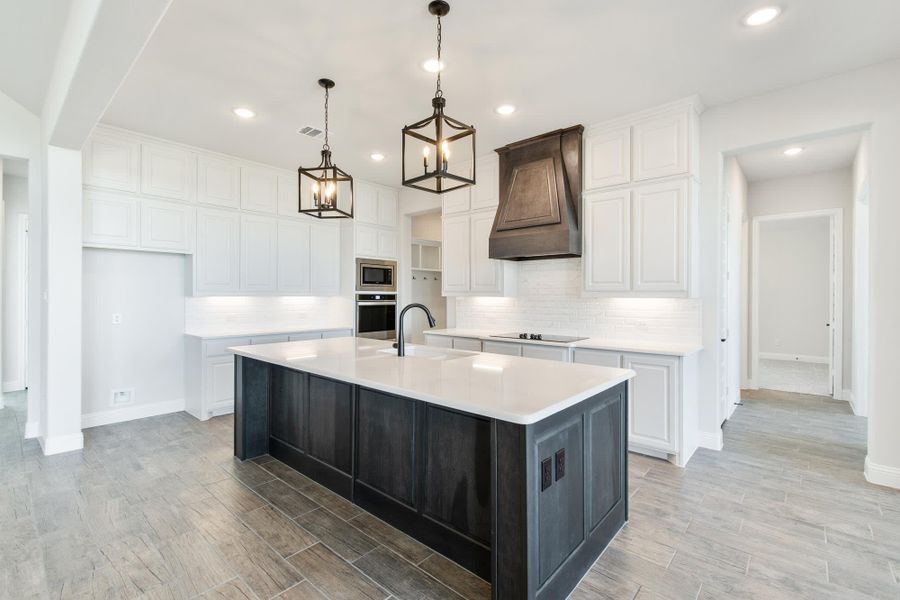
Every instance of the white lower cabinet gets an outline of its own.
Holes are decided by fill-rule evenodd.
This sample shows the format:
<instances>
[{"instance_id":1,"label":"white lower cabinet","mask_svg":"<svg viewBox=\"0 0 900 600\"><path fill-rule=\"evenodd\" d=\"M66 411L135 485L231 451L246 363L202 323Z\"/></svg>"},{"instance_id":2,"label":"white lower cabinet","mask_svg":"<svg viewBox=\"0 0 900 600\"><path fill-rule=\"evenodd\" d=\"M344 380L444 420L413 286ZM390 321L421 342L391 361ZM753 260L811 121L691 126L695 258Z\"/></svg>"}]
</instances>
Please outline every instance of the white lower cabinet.
<instances>
[{"instance_id":1,"label":"white lower cabinet","mask_svg":"<svg viewBox=\"0 0 900 600\"><path fill-rule=\"evenodd\" d=\"M348 337L352 335L352 328L345 329L279 333L226 338L215 338L205 339L193 336L186 336L185 349L185 386L186 390L185 407L186 412L199 419L204 421L212 417L234 412L235 364L235 356L227 348L238 346L296 341L329 337Z\"/></svg>"},{"instance_id":2,"label":"white lower cabinet","mask_svg":"<svg viewBox=\"0 0 900 600\"><path fill-rule=\"evenodd\" d=\"M431 335L425 334L426 345L441 348L452 349L453 347L454 338L448 336L438 335ZM480 342L479 344L479 351L480 349ZM462 337L457 339L463 339Z\"/></svg>"},{"instance_id":3,"label":"white lower cabinet","mask_svg":"<svg viewBox=\"0 0 900 600\"><path fill-rule=\"evenodd\" d=\"M522 344L522 356L528 358L532 358L548 360L552 360L560 362L570 362L571 349L567 347L545 346L534 344Z\"/></svg>"},{"instance_id":4,"label":"white lower cabinet","mask_svg":"<svg viewBox=\"0 0 900 600\"><path fill-rule=\"evenodd\" d=\"M604 350L575 348L573 352L573 362L582 364L586 364L616 368L622 368L622 353L618 352Z\"/></svg>"},{"instance_id":5,"label":"white lower cabinet","mask_svg":"<svg viewBox=\"0 0 900 600\"><path fill-rule=\"evenodd\" d=\"M489 353L515 356L522 356L522 345L516 343L489 341L491 340L482 340L482 352Z\"/></svg>"},{"instance_id":6,"label":"white lower cabinet","mask_svg":"<svg viewBox=\"0 0 900 600\"><path fill-rule=\"evenodd\" d=\"M452 338L452 345L453 349L468 351L474 351L478 352L482 351L482 344L481 340L473 338Z\"/></svg>"}]
</instances>

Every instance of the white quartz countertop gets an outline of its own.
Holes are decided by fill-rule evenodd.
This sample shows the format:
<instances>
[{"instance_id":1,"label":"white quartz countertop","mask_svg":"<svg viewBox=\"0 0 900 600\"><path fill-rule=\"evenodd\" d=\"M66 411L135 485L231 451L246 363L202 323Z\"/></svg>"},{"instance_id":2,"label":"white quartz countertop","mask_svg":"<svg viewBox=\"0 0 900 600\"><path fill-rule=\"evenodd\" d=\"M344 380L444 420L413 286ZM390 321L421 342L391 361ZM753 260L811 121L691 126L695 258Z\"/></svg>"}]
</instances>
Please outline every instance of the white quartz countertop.
<instances>
[{"instance_id":1,"label":"white quartz countertop","mask_svg":"<svg viewBox=\"0 0 900 600\"><path fill-rule=\"evenodd\" d=\"M347 330L352 331L352 326L338 327L313 328L306 326L292 327L265 325L228 325L220 327L211 327L186 331L184 335L205 339L211 339L260 335L286 334L315 332L342 331Z\"/></svg>"},{"instance_id":2,"label":"white quartz countertop","mask_svg":"<svg viewBox=\"0 0 900 600\"><path fill-rule=\"evenodd\" d=\"M525 343L553 346L595 349L676 356L687 356L703 350L702 344L695 342L636 340L620 340L597 337L591 337L577 342L561 343L523 339L498 338L493 335L506 331L493 331L466 329L430 329L424 331L424 335L437 335L453 337L460 337L501 342L527 344Z\"/></svg>"},{"instance_id":3,"label":"white quartz countertop","mask_svg":"<svg viewBox=\"0 0 900 600\"><path fill-rule=\"evenodd\" d=\"M535 423L633 377L635 373L630 370L412 345L406 345L407 357L398 357L390 342L357 338L334 338L327 339L233 347L231 351L238 355L462 411L519 424Z\"/></svg>"}]
</instances>

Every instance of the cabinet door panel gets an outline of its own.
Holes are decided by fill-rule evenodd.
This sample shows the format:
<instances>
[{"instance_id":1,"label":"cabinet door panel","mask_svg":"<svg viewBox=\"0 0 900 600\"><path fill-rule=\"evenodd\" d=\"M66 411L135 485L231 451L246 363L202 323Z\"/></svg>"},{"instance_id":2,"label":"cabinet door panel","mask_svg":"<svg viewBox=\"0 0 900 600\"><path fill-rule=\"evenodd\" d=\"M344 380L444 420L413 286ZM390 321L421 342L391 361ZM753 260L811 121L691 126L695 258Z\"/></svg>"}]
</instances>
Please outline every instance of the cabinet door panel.
<instances>
[{"instance_id":1,"label":"cabinet door panel","mask_svg":"<svg viewBox=\"0 0 900 600\"><path fill-rule=\"evenodd\" d=\"M637 291L687 291L685 272L687 247L686 222L686 213L688 186L687 182L678 181L635 188L633 208L633 227L634 275L633 288Z\"/></svg>"},{"instance_id":2,"label":"cabinet door panel","mask_svg":"<svg viewBox=\"0 0 900 600\"><path fill-rule=\"evenodd\" d=\"M351 474L352 422L352 387L348 384L309 375L309 394L308 399L309 407L308 450L309 454L347 474Z\"/></svg>"},{"instance_id":3,"label":"cabinet door panel","mask_svg":"<svg viewBox=\"0 0 900 600\"><path fill-rule=\"evenodd\" d=\"M248 167L241 167L241 198L240 205L242 209L259 212L272 214L276 213L278 198L276 173L263 169Z\"/></svg>"},{"instance_id":4,"label":"cabinet door panel","mask_svg":"<svg viewBox=\"0 0 900 600\"><path fill-rule=\"evenodd\" d=\"M310 223L279 221L277 241L278 246L277 257L277 286L279 291L289 293L307 293L310 289Z\"/></svg>"},{"instance_id":5,"label":"cabinet door panel","mask_svg":"<svg viewBox=\"0 0 900 600\"><path fill-rule=\"evenodd\" d=\"M446 348L450 349L453 348L453 338L437 335L425 335L426 345L430 346ZM479 350L480 348L480 342L479 344Z\"/></svg>"},{"instance_id":6,"label":"cabinet door panel","mask_svg":"<svg viewBox=\"0 0 900 600\"><path fill-rule=\"evenodd\" d=\"M489 258L489 238L493 225L495 215L493 211L471 214L471 283L470 288L471 292L496 293L502 292L502 277L500 261Z\"/></svg>"},{"instance_id":7,"label":"cabinet door panel","mask_svg":"<svg viewBox=\"0 0 900 600\"><path fill-rule=\"evenodd\" d=\"M374 227L358 224L354 226L355 232L355 250L356 256L370 258L378 258L379 249L378 230Z\"/></svg>"},{"instance_id":8,"label":"cabinet door panel","mask_svg":"<svg viewBox=\"0 0 900 600\"><path fill-rule=\"evenodd\" d=\"M631 193L626 190L612 192L588 194L584 200L584 221L586 229L584 239L584 262L585 290L590 291L628 291L631 285L630 252L631 245L630 222Z\"/></svg>"},{"instance_id":9,"label":"cabinet door panel","mask_svg":"<svg viewBox=\"0 0 900 600\"><path fill-rule=\"evenodd\" d=\"M197 247L194 260L196 271L196 288L199 293L229 293L239 291L239 217L237 213L210 209L198 209L197 214Z\"/></svg>"},{"instance_id":10,"label":"cabinet door panel","mask_svg":"<svg viewBox=\"0 0 900 600\"><path fill-rule=\"evenodd\" d=\"M486 353L501 354L515 356L522 356L522 346L521 344L483 340L482 343L482 351Z\"/></svg>"},{"instance_id":11,"label":"cabinet door panel","mask_svg":"<svg viewBox=\"0 0 900 600\"><path fill-rule=\"evenodd\" d=\"M145 194L186 201L191 201L195 198L196 188L196 174L197 162L195 156L186 151L179 148L146 143L141 146L142 165L141 176L141 191Z\"/></svg>"},{"instance_id":12,"label":"cabinet door panel","mask_svg":"<svg viewBox=\"0 0 900 600\"><path fill-rule=\"evenodd\" d=\"M357 222L375 225L379 224L378 189L374 186L361 181L356 187L354 194L354 218Z\"/></svg>"},{"instance_id":13,"label":"cabinet door panel","mask_svg":"<svg viewBox=\"0 0 900 600\"><path fill-rule=\"evenodd\" d=\"M234 360L233 356L207 360L207 412L206 416L218 415L233 411L234 399Z\"/></svg>"},{"instance_id":14,"label":"cabinet door panel","mask_svg":"<svg viewBox=\"0 0 900 600\"><path fill-rule=\"evenodd\" d=\"M266 292L276 290L277 270L276 264L277 246L277 220L269 218L241 215L241 290L246 291Z\"/></svg>"},{"instance_id":15,"label":"cabinet door panel","mask_svg":"<svg viewBox=\"0 0 900 600\"><path fill-rule=\"evenodd\" d=\"M223 160L219 160L201 156L198 160L198 202L232 208L238 208L240 204L240 169L237 163Z\"/></svg>"},{"instance_id":16,"label":"cabinet door panel","mask_svg":"<svg viewBox=\"0 0 900 600\"><path fill-rule=\"evenodd\" d=\"M352 337L352 330L348 329L343 329L339 330L325 331L320 335L324 339L335 338L348 337Z\"/></svg>"},{"instance_id":17,"label":"cabinet door panel","mask_svg":"<svg viewBox=\"0 0 900 600\"><path fill-rule=\"evenodd\" d=\"M416 403L412 400L360 388L358 392L358 433L357 468L359 481L378 490L407 505L413 505L415 473L415 447Z\"/></svg>"},{"instance_id":18,"label":"cabinet door panel","mask_svg":"<svg viewBox=\"0 0 900 600\"><path fill-rule=\"evenodd\" d=\"M541 346L533 344L522 344L522 356L528 358L533 358L547 360L552 360L560 362L569 362L569 358L570 352L569 348L565 348L548 346Z\"/></svg>"},{"instance_id":19,"label":"cabinet door panel","mask_svg":"<svg viewBox=\"0 0 900 600\"><path fill-rule=\"evenodd\" d=\"M639 181L685 173L688 171L688 139L687 135L688 115L684 113L651 119L635 125L633 129L634 141L634 180Z\"/></svg>"},{"instance_id":20,"label":"cabinet door panel","mask_svg":"<svg viewBox=\"0 0 900 600\"><path fill-rule=\"evenodd\" d=\"M617 368L621 368L622 364L622 354L618 352L602 350L576 348L573 352L573 362L583 364L587 364Z\"/></svg>"},{"instance_id":21,"label":"cabinet door panel","mask_svg":"<svg viewBox=\"0 0 900 600\"><path fill-rule=\"evenodd\" d=\"M138 245L138 222L139 218L138 199L93 191L85 191L84 196L83 242L90 244L112 245L133 247Z\"/></svg>"},{"instance_id":22,"label":"cabinet door panel","mask_svg":"<svg viewBox=\"0 0 900 600\"><path fill-rule=\"evenodd\" d=\"M396 190L389 188L380 188L378 191L378 224L387 227L396 227L398 219L398 196Z\"/></svg>"},{"instance_id":23,"label":"cabinet door panel","mask_svg":"<svg viewBox=\"0 0 900 600\"><path fill-rule=\"evenodd\" d=\"M443 261L442 284L444 293L461 293L469 291L470 251L471 251L469 215L460 215L443 218L442 242L443 246Z\"/></svg>"},{"instance_id":24,"label":"cabinet door panel","mask_svg":"<svg viewBox=\"0 0 900 600\"><path fill-rule=\"evenodd\" d=\"M340 231L337 227L321 224L312 224L310 234L310 253L311 257L310 270L310 289L312 294L327 295L335 295L340 293L341 252L340 237Z\"/></svg>"},{"instance_id":25,"label":"cabinet door panel","mask_svg":"<svg viewBox=\"0 0 900 600\"><path fill-rule=\"evenodd\" d=\"M468 211L470 207L470 198L471 188L467 187L458 189L442 194L442 214L445 215Z\"/></svg>"},{"instance_id":26,"label":"cabinet door panel","mask_svg":"<svg viewBox=\"0 0 900 600\"><path fill-rule=\"evenodd\" d=\"M280 216L291 217L306 218L299 211L299 185L298 176L295 174L290 176L286 175L279 175L277 180L278 190L278 206L277 211Z\"/></svg>"},{"instance_id":27,"label":"cabinet door panel","mask_svg":"<svg viewBox=\"0 0 900 600\"><path fill-rule=\"evenodd\" d=\"M192 206L171 202L142 199L141 204L141 247L150 249L165 250L180 252L191 252L194 244L195 226L195 210Z\"/></svg>"},{"instance_id":28,"label":"cabinet door panel","mask_svg":"<svg viewBox=\"0 0 900 600\"><path fill-rule=\"evenodd\" d=\"M128 192L138 192L140 183L140 144L118 136L96 133L88 141L83 151L83 183L86 185Z\"/></svg>"},{"instance_id":29,"label":"cabinet door panel","mask_svg":"<svg viewBox=\"0 0 900 600\"><path fill-rule=\"evenodd\" d=\"M631 179L631 127L625 127L614 130L596 133L588 132L584 143L585 155L585 189L593 189L628 183Z\"/></svg>"},{"instance_id":30,"label":"cabinet door panel","mask_svg":"<svg viewBox=\"0 0 900 600\"><path fill-rule=\"evenodd\" d=\"M482 351L482 343L480 339L466 338L446 338L452 340L452 348L455 349L467 351L473 351L478 352Z\"/></svg>"},{"instance_id":31,"label":"cabinet door panel","mask_svg":"<svg viewBox=\"0 0 900 600\"><path fill-rule=\"evenodd\" d=\"M629 383L629 442L667 452L675 452L677 448L676 431L677 405L678 401L677 380L678 358L670 357L624 354L623 359L623 368L634 370L636 375Z\"/></svg>"},{"instance_id":32,"label":"cabinet door panel","mask_svg":"<svg viewBox=\"0 0 900 600\"><path fill-rule=\"evenodd\" d=\"M283 368L274 368L270 370L271 375L270 412L269 418L270 428L270 435L296 448L303 450L307 449L306 439L308 402L307 393L307 374Z\"/></svg>"},{"instance_id":33,"label":"cabinet door panel","mask_svg":"<svg viewBox=\"0 0 900 600\"><path fill-rule=\"evenodd\" d=\"M378 258L395 259L397 258L398 250L397 233L394 231L378 230L377 234L378 242Z\"/></svg>"},{"instance_id":34,"label":"cabinet door panel","mask_svg":"<svg viewBox=\"0 0 900 600\"><path fill-rule=\"evenodd\" d=\"M491 426L489 420L463 414L429 405L423 405L426 412L424 438L424 480L421 507L423 513L486 544L489 543L491 530L490 497L490 461L484 459L491 454Z\"/></svg>"},{"instance_id":35,"label":"cabinet door panel","mask_svg":"<svg viewBox=\"0 0 900 600\"><path fill-rule=\"evenodd\" d=\"M591 472L590 507L590 529L596 527L608 513L622 498L627 487L625 466L620 449L627 433L623 417L624 402L620 394L616 394L591 410L588 416L590 429L590 467Z\"/></svg>"},{"instance_id":36,"label":"cabinet door panel","mask_svg":"<svg viewBox=\"0 0 900 600\"><path fill-rule=\"evenodd\" d=\"M482 158L477 160L476 181L476 185L472 188L470 193L471 205L472 210L491 208L497 208L499 201L499 158L495 153L494 155Z\"/></svg>"}]
</instances>

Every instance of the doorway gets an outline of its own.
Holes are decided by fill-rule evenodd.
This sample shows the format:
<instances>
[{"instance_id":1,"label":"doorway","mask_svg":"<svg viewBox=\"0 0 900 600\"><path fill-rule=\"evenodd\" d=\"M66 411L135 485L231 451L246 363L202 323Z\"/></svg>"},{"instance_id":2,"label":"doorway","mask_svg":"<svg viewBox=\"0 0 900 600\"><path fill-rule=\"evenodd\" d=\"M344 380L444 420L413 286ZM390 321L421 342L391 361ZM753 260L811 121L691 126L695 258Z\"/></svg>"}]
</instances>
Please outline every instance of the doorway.
<instances>
[{"instance_id":1,"label":"doorway","mask_svg":"<svg viewBox=\"0 0 900 600\"><path fill-rule=\"evenodd\" d=\"M0 276L0 315L0 338L2 342L0 349L0 379L3 393L27 389L28 279L28 233L29 211L27 161L19 159L3 159L0 174L0 239L0 262L2 269Z\"/></svg>"},{"instance_id":2,"label":"doorway","mask_svg":"<svg viewBox=\"0 0 900 600\"><path fill-rule=\"evenodd\" d=\"M447 301L442 295L442 232L441 211L437 210L411 216L410 270L410 290L409 301L421 303L429 308L440 327L447 327ZM422 311L411 311L406 318L410 319L406 329L406 341L410 343L425 344L424 330L428 328L426 317Z\"/></svg>"}]
</instances>

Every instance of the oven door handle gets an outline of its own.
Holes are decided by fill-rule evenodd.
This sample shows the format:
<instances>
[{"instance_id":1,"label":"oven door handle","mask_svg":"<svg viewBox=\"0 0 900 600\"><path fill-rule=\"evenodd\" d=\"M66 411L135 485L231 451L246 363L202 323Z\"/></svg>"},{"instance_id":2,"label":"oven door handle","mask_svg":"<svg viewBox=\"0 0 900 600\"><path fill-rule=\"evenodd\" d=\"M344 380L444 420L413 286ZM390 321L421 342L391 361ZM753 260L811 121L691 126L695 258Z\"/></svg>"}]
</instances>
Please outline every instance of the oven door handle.
<instances>
[{"instance_id":1,"label":"oven door handle","mask_svg":"<svg viewBox=\"0 0 900 600\"><path fill-rule=\"evenodd\" d=\"M396 306L396 301L367 301L365 302L357 302L357 306L389 306L391 305Z\"/></svg>"}]
</instances>

